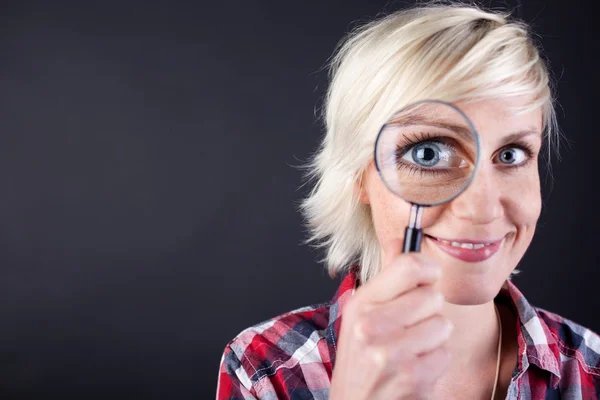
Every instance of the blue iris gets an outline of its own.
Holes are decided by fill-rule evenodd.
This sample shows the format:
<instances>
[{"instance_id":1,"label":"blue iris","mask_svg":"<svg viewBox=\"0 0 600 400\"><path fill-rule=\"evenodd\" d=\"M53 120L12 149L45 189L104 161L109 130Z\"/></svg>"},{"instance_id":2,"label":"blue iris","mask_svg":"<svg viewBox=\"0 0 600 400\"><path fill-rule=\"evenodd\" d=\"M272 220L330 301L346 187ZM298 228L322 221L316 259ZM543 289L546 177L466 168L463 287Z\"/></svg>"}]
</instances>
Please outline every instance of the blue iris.
<instances>
[{"instance_id":1,"label":"blue iris","mask_svg":"<svg viewBox=\"0 0 600 400\"><path fill-rule=\"evenodd\" d=\"M441 149L434 143L430 142L426 142L417 145L413 147L412 152L412 157L414 161L418 164L422 166L428 167L435 166L439 162L440 158Z\"/></svg>"}]
</instances>

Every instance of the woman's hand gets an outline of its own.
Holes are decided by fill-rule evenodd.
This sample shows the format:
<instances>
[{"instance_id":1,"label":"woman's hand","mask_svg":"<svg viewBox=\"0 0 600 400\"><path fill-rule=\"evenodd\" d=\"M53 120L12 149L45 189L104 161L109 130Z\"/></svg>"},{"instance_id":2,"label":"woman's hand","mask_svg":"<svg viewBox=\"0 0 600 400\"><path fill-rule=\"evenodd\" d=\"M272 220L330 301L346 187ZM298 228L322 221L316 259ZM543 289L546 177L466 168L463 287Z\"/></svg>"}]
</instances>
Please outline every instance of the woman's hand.
<instances>
[{"instance_id":1,"label":"woman's hand","mask_svg":"<svg viewBox=\"0 0 600 400\"><path fill-rule=\"evenodd\" d=\"M445 346L452 329L451 323L440 314L444 301L443 295L432 287L440 277L440 268L420 253L395 254L388 256L389 264L366 284L358 288L347 304L344 310L330 392L330 400L371 400L414 399L429 398L435 382L444 372L449 365L449 355Z\"/></svg>"}]
</instances>

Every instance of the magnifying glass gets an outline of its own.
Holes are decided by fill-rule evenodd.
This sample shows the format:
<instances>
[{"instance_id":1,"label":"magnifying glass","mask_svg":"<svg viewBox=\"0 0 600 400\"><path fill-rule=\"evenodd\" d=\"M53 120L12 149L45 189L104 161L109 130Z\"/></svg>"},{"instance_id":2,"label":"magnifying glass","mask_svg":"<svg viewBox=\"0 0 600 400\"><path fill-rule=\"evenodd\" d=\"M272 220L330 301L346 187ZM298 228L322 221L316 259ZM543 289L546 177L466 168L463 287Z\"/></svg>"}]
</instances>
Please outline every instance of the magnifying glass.
<instances>
[{"instance_id":1,"label":"magnifying glass","mask_svg":"<svg viewBox=\"0 0 600 400\"><path fill-rule=\"evenodd\" d=\"M467 188L475 175L479 162L480 144L477 132L473 124L462 110L450 103L438 100L424 100L410 105L394 113L390 119L382 126L377 137L374 157L377 169L383 182L389 190L412 205L410 217L405 233L403 252L419 252L422 238L421 221L424 207L440 205L453 200Z\"/></svg>"}]
</instances>

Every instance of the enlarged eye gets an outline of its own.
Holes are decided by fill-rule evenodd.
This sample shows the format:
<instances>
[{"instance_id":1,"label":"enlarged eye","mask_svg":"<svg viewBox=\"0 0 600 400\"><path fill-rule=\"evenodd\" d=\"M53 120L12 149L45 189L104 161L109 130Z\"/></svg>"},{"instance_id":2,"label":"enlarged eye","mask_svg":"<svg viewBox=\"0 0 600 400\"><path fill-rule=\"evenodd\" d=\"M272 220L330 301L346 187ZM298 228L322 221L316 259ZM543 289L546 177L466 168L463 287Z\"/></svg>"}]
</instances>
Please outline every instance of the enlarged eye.
<instances>
[{"instance_id":1,"label":"enlarged eye","mask_svg":"<svg viewBox=\"0 0 600 400\"><path fill-rule=\"evenodd\" d=\"M407 150L402 157L402 160L411 164L416 164L421 167L436 168L448 168L462 166L465 162L456 152L452 147L444 143L427 141L416 144Z\"/></svg>"},{"instance_id":2,"label":"enlarged eye","mask_svg":"<svg viewBox=\"0 0 600 400\"><path fill-rule=\"evenodd\" d=\"M526 152L522 149L515 147L510 147L502 150L498 155L499 161L504 164L519 164L526 160L527 155Z\"/></svg>"}]
</instances>

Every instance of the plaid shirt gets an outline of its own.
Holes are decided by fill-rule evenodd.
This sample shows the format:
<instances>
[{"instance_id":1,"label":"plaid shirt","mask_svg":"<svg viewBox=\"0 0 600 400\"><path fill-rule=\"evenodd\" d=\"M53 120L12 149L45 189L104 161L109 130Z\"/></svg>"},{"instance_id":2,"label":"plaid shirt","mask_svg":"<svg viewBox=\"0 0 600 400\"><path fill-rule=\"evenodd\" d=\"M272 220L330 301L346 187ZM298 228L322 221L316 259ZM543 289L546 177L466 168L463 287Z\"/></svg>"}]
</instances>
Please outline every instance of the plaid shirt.
<instances>
[{"instance_id":1,"label":"plaid shirt","mask_svg":"<svg viewBox=\"0 0 600 400\"><path fill-rule=\"evenodd\" d=\"M356 275L351 271L344 279L331 302L305 307L286 313L244 330L226 346L221 362L217 388L217 400L278 399L327 399L336 355L336 343L341 325L341 318L345 304L356 286ZM591 331L569 320L529 304L511 280L507 280L495 300L512 306L518 316L518 359L508 391L507 399L600 399L600 337Z\"/></svg>"}]
</instances>

